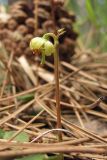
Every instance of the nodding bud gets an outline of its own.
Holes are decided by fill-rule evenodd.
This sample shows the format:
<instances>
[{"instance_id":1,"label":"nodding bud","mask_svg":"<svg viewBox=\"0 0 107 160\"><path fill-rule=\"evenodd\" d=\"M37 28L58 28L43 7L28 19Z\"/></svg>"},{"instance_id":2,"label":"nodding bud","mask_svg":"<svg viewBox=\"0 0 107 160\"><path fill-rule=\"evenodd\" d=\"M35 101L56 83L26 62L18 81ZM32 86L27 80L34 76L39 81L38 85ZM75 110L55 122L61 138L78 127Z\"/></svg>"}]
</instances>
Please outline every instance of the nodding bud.
<instances>
[{"instance_id":1,"label":"nodding bud","mask_svg":"<svg viewBox=\"0 0 107 160\"><path fill-rule=\"evenodd\" d=\"M44 45L45 41L43 38L39 37L37 37L33 38L30 42L30 48L33 52L34 53L40 53L41 51L42 46Z\"/></svg>"},{"instance_id":2,"label":"nodding bud","mask_svg":"<svg viewBox=\"0 0 107 160\"><path fill-rule=\"evenodd\" d=\"M45 42L43 48L43 53L47 56L49 56L54 53L55 48L54 47L53 43L49 42L51 41L45 40Z\"/></svg>"},{"instance_id":3,"label":"nodding bud","mask_svg":"<svg viewBox=\"0 0 107 160\"><path fill-rule=\"evenodd\" d=\"M57 46L59 42L58 41L58 37L63 31L64 33L64 29L62 29L58 31L59 33L59 35L56 35L52 33L47 33L42 36L44 37L39 37L33 38L30 42L30 48L33 52L34 53L40 54L39 53L43 56L42 57L41 63L43 63L41 64L45 63L45 56L49 56L55 53L56 51L56 46ZM50 39L52 37L54 41L54 43L51 42Z\"/></svg>"},{"instance_id":4,"label":"nodding bud","mask_svg":"<svg viewBox=\"0 0 107 160\"><path fill-rule=\"evenodd\" d=\"M49 56L54 53L55 49L54 44L48 40L43 37L42 38L40 37L35 37L37 38L33 38L30 42L30 48L35 55L35 53L38 54L42 54L42 63L41 61L42 64L45 63L45 56Z\"/></svg>"}]
</instances>

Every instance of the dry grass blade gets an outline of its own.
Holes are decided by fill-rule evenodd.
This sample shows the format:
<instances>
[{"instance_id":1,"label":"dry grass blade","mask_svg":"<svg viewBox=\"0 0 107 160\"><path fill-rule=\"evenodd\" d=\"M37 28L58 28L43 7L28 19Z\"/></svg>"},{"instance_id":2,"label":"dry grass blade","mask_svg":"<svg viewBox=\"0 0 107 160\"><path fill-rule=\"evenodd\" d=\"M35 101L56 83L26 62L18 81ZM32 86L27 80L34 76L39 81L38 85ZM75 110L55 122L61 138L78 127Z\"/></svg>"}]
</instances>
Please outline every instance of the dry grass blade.
<instances>
[{"instance_id":1,"label":"dry grass blade","mask_svg":"<svg viewBox=\"0 0 107 160\"><path fill-rule=\"evenodd\" d=\"M10 56L9 61L7 65L7 70L5 74L3 84L1 89L0 98L2 98L3 94L6 84L8 75L10 70L11 64L13 60L14 52L12 52Z\"/></svg>"},{"instance_id":2,"label":"dry grass blade","mask_svg":"<svg viewBox=\"0 0 107 160\"><path fill-rule=\"evenodd\" d=\"M68 127L73 130L76 130L77 134L78 132L79 131L86 135L92 139L99 141L103 143L107 143L107 141L103 138L97 135L95 135L95 134L90 132L85 129L83 129L75 125L63 118L62 119L62 124L64 124ZM56 115L50 108L49 110L49 106L48 108L45 104L42 104L44 103L40 101L42 100L37 100L39 99L36 100L39 105L45 110L48 112L46 113L49 113L52 117L56 119Z\"/></svg>"},{"instance_id":3,"label":"dry grass blade","mask_svg":"<svg viewBox=\"0 0 107 160\"><path fill-rule=\"evenodd\" d=\"M21 56L18 60L20 63L22 67L30 79L33 83L35 85L37 85L37 79L34 74L25 56Z\"/></svg>"},{"instance_id":4,"label":"dry grass blade","mask_svg":"<svg viewBox=\"0 0 107 160\"><path fill-rule=\"evenodd\" d=\"M11 141L18 135L26 128L38 118L44 111L43 109L42 111L39 112L41 113L39 113L35 116L27 123L24 125L26 126L24 126L13 135L8 141L10 142Z\"/></svg>"},{"instance_id":5,"label":"dry grass blade","mask_svg":"<svg viewBox=\"0 0 107 160\"><path fill-rule=\"evenodd\" d=\"M32 100L26 104L22 106L13 113L7 117L2 119L0 122L0 126L7 122L8 121L12 118L14 118L20 113L26 109L32 104L33 104L35 100L34 99Z\"/></svg>"},{"instance_id":6,"label":"dry grass blade","mask_svg":"<svg viewBox=\"0 0 107 160\"><path fill-rule=\"evenodd\" d=\"M24 91L20 93L18 93L14 95L8 97L2 98L1 97L0 102L7 101L15 98L29 93L34 92L38 90L40 90L53 84L50 83L49 84L45 84L31 89Z\"/></svg>"},{"instance_id":7,"label":"dry grass blade","mask_svg":"<svg viewBox=\"0 0 107 160\"><path fill-rule=\"evenodd\" d=\"M91 81L96 81L96 79L92 77L92 76L82 71L79 71L79 74L88 79L93 80ZM78 68L72 65L65 62L62 62L62 66L63 65L68 68L74 71L77 71L78 69Z\"/></svg>"},{"instance_id":8,"label":"dry grass blade","mask_svg":"<svg viewBox=\"0 0 107 160\"><path fill-rule=\"evenodd\" d=\"M52 146L46 147L47 146L43 147L45 146L38 147L38 146L33 149L23 149L23 153L22 150L6 151L7 154L4 153L6 152L0 152L0 156L1 158L12 157L20 156L24 155L28 155L38 153L54 153L52 152L56 153L54 152L59 153L84 153L99 154L107 154L107 150L103 148L102 149L100 148L81 147L79 145L78 148L73 146L74 147L66 145L62 146L58 146L60 145L56 146ZM66 147L66 151L65 149Z\"/></svg>"}]
</instances>

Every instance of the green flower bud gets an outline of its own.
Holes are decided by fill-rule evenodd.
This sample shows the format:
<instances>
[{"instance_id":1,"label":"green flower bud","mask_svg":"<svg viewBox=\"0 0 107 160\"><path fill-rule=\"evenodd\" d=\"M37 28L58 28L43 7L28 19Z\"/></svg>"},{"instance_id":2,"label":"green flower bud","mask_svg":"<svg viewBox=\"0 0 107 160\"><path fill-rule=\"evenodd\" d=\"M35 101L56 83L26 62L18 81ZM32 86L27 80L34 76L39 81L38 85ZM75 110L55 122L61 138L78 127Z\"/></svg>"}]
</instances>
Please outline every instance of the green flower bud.
<instances>
[{"instance_id":1,"label":"green flower bud","mask_svg":"<svg viewBox=\"0 0 107 160\"><path fill-rule=\"evenodd\" d=\"M50 41L45 39L42 37L43 38L39 37L35 37L37 38L33 38L30 42L30 48L33 52L37 53L35 52L40 52L46 55L47 56L49 56L54 53L54 46Z\"/></svg>"},{"instance_id":2,"label":"green flower bud","mask_svg":"<svg viewBox=\"0 0 107 160\"><path fill-rule=\"evenodd\" d=\"M33 52L34 53L38 53L42 54L42 58L41 63L44 64L45 62L45 56L49 56L55 52L55 48L54 44L47 39L43 37L42 38L40 37L35 37L37 38L33 38L30 42L30 48Z\"/></svg>"},{"instance_id":3,"label":"green flower bud","mask_svg":"<svg viewBox=\"0 0 107 160\"><path fill-rule=\"evenodd\" d=\"M39 52L40 53L43 46L45 42L45 39L44 39L40 37L35 37L37 38L33 38L30 42L30 48L34 53L38 52L37 53Z\"/></svg>"},{"instance_id":4,"label":"green flower bud","mask_svg":"<svg viewBox=\"0 0 107 160\"><path fill-rule=\"evenodd\" d=\"M45 40L43 53L47 56L49 56L54 53L54 49L55 51L54 46L50 41L46 40Z\"/></svg>"}]
</instances>

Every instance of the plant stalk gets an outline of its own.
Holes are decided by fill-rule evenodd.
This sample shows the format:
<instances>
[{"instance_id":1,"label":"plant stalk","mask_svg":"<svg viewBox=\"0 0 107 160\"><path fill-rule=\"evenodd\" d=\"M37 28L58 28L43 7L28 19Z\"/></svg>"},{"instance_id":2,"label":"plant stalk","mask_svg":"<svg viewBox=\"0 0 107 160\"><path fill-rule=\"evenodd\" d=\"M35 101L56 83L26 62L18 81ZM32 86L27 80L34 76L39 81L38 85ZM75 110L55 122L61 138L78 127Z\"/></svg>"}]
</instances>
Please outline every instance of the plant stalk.
<instances>
[{"instance_id":1,"label":"plant stalk","mask_svg":"<svg viewBox=\"0 0 107 160\"><path fill-rule=\"evenodd\" d=\"M56 92L55 90L56 94L56 104L57 118L57 128L61 128L62 127L61 124L61 113L60 100L60 96L59 81L59 59L58 48L58 44L55 45L54 60L54 65L55 71L54 69L55 75L55 86ZM61 141L62 141L62 133L60 132L58 132L58 140Z\"/></svg>"}]
</instances>

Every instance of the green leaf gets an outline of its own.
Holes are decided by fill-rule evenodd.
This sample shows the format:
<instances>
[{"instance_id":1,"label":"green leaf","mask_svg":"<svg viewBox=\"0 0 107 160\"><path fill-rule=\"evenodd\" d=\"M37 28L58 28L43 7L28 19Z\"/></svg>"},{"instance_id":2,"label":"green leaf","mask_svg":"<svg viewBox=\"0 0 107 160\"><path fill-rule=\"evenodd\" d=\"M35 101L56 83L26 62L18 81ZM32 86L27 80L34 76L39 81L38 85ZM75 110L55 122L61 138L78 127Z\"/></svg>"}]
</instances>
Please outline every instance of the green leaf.
<instances>
[{"instance_id":1,"label":"green leaf","mask_svg":"<svg viewBox=\"0 0 107 160\"><path fill-rule=\"evenodd\" d=\"M35 154L37 155L33 155L22 157L24 158L14 159L17 160L44 160L45 155L43 154Z\"/></svg>"},{"instance_id":2,"label":"green leaf","mask_svg":"<svg viewBox=\"0 0 107 160\"><path fill-rule=\"evenodd\" d=\"M0 138L2 139L5 133L1 128L0 131Z\"/></svg>"},{"instance_id":3,"label":"green leaf","mask_svg":"<svg viewBox=\"0 0 107 160\"><path fill-rule=\"evenodd\" d=\"M97 26L96 18L94 10L92 6L91 0L86 0L86 7L89 19L94 23L92 24L95 24Z\"/></svg>"},{"instance_id":4,"label":"green leaf","mask_svg":"<svg viewBox=\"0 0 107 160\"><path fill-rule=\"evenodd\" d=\"M21 96L16 99L21 100L25 102L32 100L34 98L34 94L32 93L33 94L29 94Z\"/></svg>"},{"instance_id":5,"label":"green leaf","mask_svg":"<svg viewBox=\"0 0 107 160\"><path fill-rule=\"evenodd\" d=\"M106 14L107 8L107 0L94 0L95 12L95 13L97 17L96 20L97 18L97 23L102 27L106 27L107 25L107 18Z\"/></svg>"},{"instance_id":6,"label":"green leaf","mask_svg":"<svg viewBox=\"0 0 107 160\"><path fill-rule=\"evenodd\" d=\"M35 154L37 155L24 156L26 157L15 159L16 160L63 160L63 154L61 154L53 156L47 156L47 158L45 154Z\"/></svg>"},{"instance_id":7,"label":"green leaf","mask_svg":"<svg viewBox=\"0 0 107 160\"><path fill-rule=\"evenodd\" d=\"M29 135L26 133L24 132L22 132L13 139L19 142L28 142L29 140ZM14 133L15 135L15 131L9 131L5 132L3 139L10 139L13 135Z\"/></svg>"},{"instance_id":8,"label":"green leaf","mask_svg":"<svg viewBox=\"0 0 107 160\"><path fill-rule=\"evenodd\" d=\"M47 157L43 160L63 160L64 158L63 154L58 154L60 155L50 156Z\"/></svg>"}]
</instances>

